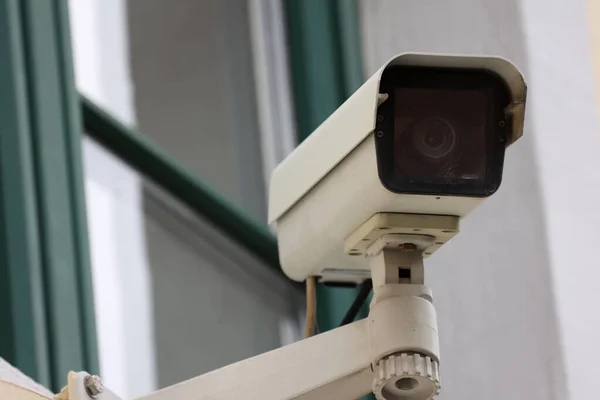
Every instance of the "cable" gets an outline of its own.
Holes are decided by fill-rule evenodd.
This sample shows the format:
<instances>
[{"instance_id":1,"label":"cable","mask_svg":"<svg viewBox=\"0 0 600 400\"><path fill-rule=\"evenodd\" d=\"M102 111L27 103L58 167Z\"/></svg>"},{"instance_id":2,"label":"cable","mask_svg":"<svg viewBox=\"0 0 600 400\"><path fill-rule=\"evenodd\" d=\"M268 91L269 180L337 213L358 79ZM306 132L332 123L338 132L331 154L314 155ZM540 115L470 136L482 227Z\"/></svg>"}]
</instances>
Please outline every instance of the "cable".
<instances>
[{"instance_id":1,"label":"cable","mask_svg":"<svg viewBox=\"0 0 600 400\"><path fill-rule=\"evenodd\" d=\"M343 326L353 322L369 295L372 289L372 279L367 279L361 283L360 289L354 301L346 314L341 322L340 326Z\"/></svg>"},{"instance_id":2,"label":"cable","mask_svg":"<svg viewBox=\"0 0 600 400\"><path fill-rule=\"evenodd\" d=\"M306 311L305 324L304 337L307 338L313 336L315 332L316 324L316 285L314 277L311 276L306 279Z\"/></svg>"}]
</instances>

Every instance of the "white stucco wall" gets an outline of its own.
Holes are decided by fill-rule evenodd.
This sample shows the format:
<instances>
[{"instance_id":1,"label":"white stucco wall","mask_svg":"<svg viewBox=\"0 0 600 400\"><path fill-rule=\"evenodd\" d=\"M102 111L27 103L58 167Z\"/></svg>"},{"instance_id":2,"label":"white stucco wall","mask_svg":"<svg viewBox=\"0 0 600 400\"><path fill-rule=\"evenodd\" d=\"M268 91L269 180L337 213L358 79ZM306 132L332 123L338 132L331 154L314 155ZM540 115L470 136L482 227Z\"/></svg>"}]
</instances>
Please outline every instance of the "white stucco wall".
<instances>
[{"instance_id":1,"label":"white stucco wall","mask_svg":"<svg viewBox=\"0 0 600 400\"><path fill-rule=\"evenodd\" d=\"M522 15L527 51L531 104L529 108L530 126L533 126L537 171L542 193L542 203L546 224L547 246L552 276L554 299L558 321L569 399L583 400L593 397L600 372L600 365L594 357L600 353L600 314L596 310L596 305L600 304L600 256L597 252L600 241L600 156L600 126L598 118L598 97L593 66L593 55L585 1L535 0L523 0Z\"/></svg>"},{"instance_id":2,"label":"white stucco wall","mask_svg":"<svg viewBox=\"0 0 600 400\"><path fill-rule=\"evenodd\" d=\"M592 310L595 304L600 304L600 262L594 253L600 240L600 213L597 208L600 186L600 136L584 1L521 1L459 0L447 3L380 1L363 0L361 4L365 60L368 71L372 72L394 53L406 51L477 53L496 54L510 58L523 70L529 85L526 131L523 138L508 149L503 184L499 191L463 222L460 235L426 264L427 280L434 290L440 324L443 390L440 399L587 399L595 391L594 382L600 374L594 355L600 353L600 315Z\"/></svg>"}]
</instances>

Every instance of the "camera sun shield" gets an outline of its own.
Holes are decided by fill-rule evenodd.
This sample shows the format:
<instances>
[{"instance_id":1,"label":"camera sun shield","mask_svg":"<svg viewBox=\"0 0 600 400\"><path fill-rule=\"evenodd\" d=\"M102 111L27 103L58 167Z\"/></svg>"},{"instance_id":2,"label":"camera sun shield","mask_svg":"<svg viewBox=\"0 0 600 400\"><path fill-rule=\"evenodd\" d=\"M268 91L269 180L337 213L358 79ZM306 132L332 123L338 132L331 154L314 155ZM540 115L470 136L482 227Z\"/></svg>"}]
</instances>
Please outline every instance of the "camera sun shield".
<instances>
[{"instance_id":1,"label":"camera sun shield","mask_svg":"<svg viewBox=\"0 0 600 400\"><path fill-rule=\"evenodd\" d=\"M388 98L378 109L376 130L376 146L379 178L384 186L394 193L482 197L488 197L497 190L501 182L504 156L507 140L505 128L506 124L504 112L509 103L508 91L501 78L489 72L480 70L392 67L383 72L379 92L388 94Z\"/></svg>"},{"instance_id":2,"label":"camera sun shield","mask_svg":"<svg viewBox=\"0 0 600 400\"><path fill-rule=\"evenodd\" d=\"M277 225L279 257L282 269L290 279L301 281L310 276L319 276L323 281L337 283L360 282L370 275L361 252L370 247L384 234L430 234L440 226L410 224L405 231L394 232L391 224L379 226L351 244L347 240L375 215L383 213L398 216L422 216L427 222L446 215L462 220L496 190L501 181L504 151L523 135L527 87L522 74L509 60L493 56L405 53L393 57L375 73L280 164L273 172L269 191L269 222ZM448 241L436 240L423 256L431 256ZM457 233L458 227L442 229L445 235Z\"/></svg>"}]
</instances>

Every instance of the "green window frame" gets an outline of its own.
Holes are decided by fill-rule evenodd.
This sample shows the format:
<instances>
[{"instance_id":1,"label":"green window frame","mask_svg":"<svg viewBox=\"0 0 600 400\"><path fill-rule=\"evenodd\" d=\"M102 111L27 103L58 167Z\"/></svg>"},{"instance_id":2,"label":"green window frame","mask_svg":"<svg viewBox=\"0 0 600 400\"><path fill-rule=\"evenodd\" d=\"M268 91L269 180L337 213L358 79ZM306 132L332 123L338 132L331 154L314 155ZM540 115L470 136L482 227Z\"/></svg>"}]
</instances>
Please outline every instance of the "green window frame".
<instances>
[{"instance_id":1,"label":"green window frame","mask_svg":"<svg viewBox=\"0 0 600 400\"><path fill-rule=\"evenodd\" d=\"M163 151L156 146L143 134L123 124L89 100L81 96L81 110L83 118L83 128L88 135L146 178L152 181L190 208L201 218L211 223L233 240L263 261L266 267L278 274L283 275L279 265L277 245L276 239L266 226L258 223L248 216L229 201L173 160ZM303 292L303 285L289 280L290 289Z\"/></svg>"},{"instance_id":2,"label":"green window frame","mask_svg":"<svg viewBox=\"0 0 600 400\"><path fill-rule=\"evenodd\" d=\"M67 0L0 0L0 53L4 56L0 68L0 355L45 386L57 391L63 384L68 370L83 370L98 373L98 360L81 157L81 136L84 131L145 176L157 183L259 258L280 274L276 239L264 225L258 224L169 158L134 130L126 127L76 92L73 73ZM303 139L363 82L356 0L292 0L285 3L290 45L299 139ZM355 290L318 287L320 330L329 330L337 325L356 294ZM303 286L290 282L292 290L303 291Z\"/></svg>"},{"instance_id":3,"label":"green window frame","mask_svg":"<svg viewBox=\"0 0 600 400\"><path fill-rule=\"evenodd\" d=\"M86 232L86 219L80 151L80 125L78 102L72 71L67 1L0 0L0 51L4 58L0 66L0 345L0 355L41 383L55 390L62 385L69 370L85 370L96 372L98 368L92 293Z\"/></svg>"}]
</instances>

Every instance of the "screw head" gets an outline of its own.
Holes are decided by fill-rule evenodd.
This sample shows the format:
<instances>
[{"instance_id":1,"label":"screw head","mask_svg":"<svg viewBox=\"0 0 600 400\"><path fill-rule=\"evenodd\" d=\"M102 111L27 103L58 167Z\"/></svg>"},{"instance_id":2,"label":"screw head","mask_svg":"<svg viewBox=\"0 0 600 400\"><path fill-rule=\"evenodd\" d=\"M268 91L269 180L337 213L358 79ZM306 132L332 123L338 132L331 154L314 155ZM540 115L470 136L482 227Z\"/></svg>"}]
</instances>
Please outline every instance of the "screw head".
<instances>
[{"instance_id":1,"label":"screw head","mask_svg":"<svg viewBox=\"0 0 600 400\"><path fill-rule=\"evenodd\" d=\"M94 375L90 375L85 378L84 383L86 391L90 397L95 398L103 391L103 385L101 380L99 376Z\"/></svg>"}]
</instances>

